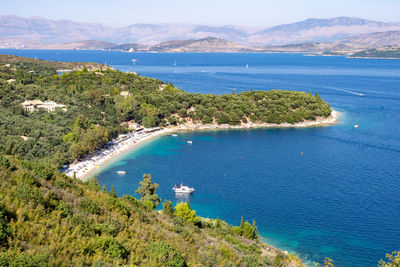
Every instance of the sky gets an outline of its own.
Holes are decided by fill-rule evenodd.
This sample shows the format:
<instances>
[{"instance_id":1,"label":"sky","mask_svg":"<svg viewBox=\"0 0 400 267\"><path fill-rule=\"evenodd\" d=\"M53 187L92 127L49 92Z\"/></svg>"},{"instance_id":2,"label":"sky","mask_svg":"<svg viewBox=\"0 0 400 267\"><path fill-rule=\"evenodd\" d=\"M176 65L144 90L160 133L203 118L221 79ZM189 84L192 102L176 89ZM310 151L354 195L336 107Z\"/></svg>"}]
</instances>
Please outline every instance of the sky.
<instances>
[{"instance_id":1,"label":"sky","mask_svg":"<svg viewBox=\"0 0 400 267\"><path fill-rule=\"evenodd\" d=\"M326 18L340 16L352 16L388 22L400 21L400 0L70 0L66 1L48 0L1 0L0 15L15 15L23 17L39 16L49 19L65 19L83 22L100 23L115 26L123 26L136 23L182 23L216 25L239 25L252 27L257 26L271 26L295 22L309 18Z\"/></svg>"}]
</instances>

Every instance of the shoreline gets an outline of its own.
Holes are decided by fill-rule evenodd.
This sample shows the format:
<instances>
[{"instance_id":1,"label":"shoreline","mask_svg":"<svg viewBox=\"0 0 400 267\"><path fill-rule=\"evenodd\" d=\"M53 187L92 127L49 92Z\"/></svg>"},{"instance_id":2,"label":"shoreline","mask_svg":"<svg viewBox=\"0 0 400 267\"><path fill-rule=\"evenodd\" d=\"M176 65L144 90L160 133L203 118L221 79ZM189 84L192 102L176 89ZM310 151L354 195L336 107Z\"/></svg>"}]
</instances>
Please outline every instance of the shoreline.
<instances>
[{"instance_id":1,"label":"shoreline","mask_svg":"<svg viewBox=\"0 0 400 267\"><path fill-rule=\"evenodd\" d=\"M383 59L396 60L400 60L400 58L390 57L363 57L351 56L347 56L347 58L354 59Z\"/></svg>"},{"instance_id":2,"label":"shoreline","mask_svg":"<svg viewBox=\"0 0 400 267\"><path fill-rule=\"evenodd\" d=\"M139 145L156 137L175 132L195 131L204 130L220 130L243 129L268 128L296 128L319 127L327 126L336 124L338 122L339 112L332 109L331 115L326 118L318 118L313 121L306 121L294 124L286 123L277 124L275 123L254 123L250 122L239 125L232 125L224 124L220 125L216 124L187 123L177 126L172 126L161 128L148 129L143 132L132 133L124 135L110 141L110 147L98 149L93 153L87 156L78 162L70 164L64 173L70 177L75 177L83 181L87 180L99 170L103 168L113 161L117 159L125 153L135 148Z\"/></svg>"}]
</instances>

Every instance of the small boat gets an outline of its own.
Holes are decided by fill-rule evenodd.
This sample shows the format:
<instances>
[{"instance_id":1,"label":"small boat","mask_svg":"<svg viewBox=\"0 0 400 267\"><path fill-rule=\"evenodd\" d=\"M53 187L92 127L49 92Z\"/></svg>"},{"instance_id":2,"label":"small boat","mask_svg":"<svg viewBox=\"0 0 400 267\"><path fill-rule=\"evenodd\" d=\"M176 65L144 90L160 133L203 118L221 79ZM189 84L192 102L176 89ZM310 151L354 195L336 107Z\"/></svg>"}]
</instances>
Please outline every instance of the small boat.
<instances>
[{"instance_id":1,"label":"small boat","mask_svg":"<svg viewBox=\"0 0 400 267\"><path fill-rule=\"evenodd\" d=\"M187 141L188 144L192 144L193 142L190 140Z\"/></svg>"},{"instance_id":2,"label":"small boat","mask_svg":"<svg viewBox=\"0 0 400 267\"><path fill-rule=\"evenodd\" d=\"M179 136L177 134L172 134L171 136L175 137Z\"/></svg>"},{"instance_id":3,"label":"small boat","mask_svg":"<svg viewBox=\"0 0 400 267\"><path fill-rule=\"evenodd\" d=\"M178 186L175 185L173 188L174 192L178 194L189 194L195 191L195 189L182 184L181 184Z\"/></svg>"},{"instance_id":4,"label":"small boat","mask_svg":"<svg viewBox=\"0 0 400 267\"><path fill-rule=\"evenodd\" d=\"M354 128L358 128L359 126L360 125L356 124L355 123Z\"/></svg>"},{"instance_id":5,"label":"small boat","mask_svg":"<svg viewBox=\"0 0 400 267\"><path fill-rule=\"evenodd\" d=\"M246 66L247 70L249 67L247 63Z\"/></svg>"},{"instance_id":6,"label":"small boat","mask_svg":"<svg viewBox=\"0 0 400 267\"><path fill-rule=\"evenodd\" d=\"M116 173L120 175L124 175L127 173L124 171L117 171Z\"/></svg>"}]
</instances>

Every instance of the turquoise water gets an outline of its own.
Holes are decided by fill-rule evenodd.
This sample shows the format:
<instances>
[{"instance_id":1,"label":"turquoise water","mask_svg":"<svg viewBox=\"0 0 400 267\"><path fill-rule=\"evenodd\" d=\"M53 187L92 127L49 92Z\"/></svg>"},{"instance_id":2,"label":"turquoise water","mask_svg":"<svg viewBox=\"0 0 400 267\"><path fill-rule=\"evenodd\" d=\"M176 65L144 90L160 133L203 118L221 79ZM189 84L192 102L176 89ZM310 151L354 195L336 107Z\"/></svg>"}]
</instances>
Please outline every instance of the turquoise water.
<instances>
[{"instance_id":1,"label":"turquoise water","mask_svg":"<svg viewBox=\"0 0 400 267\"><path fill-rule=\"evenodd\" d=\"M113 184L118 195L133 194L143 173L151 173L155 182L160 183L159 194L162 198L177 201L171 189L174 184L182 182L196 188L196 192L188 199L199 215L220 218L237 225L241 216L250 221L256 220L260 232L268 242L284 250L294 250L308 259L321 261L325 256L333 258L336 266L375 266L385 253L400 249L400 71L400 60L348 59L341 57L308 57L301 55L279 54L135 54L116 52L89 51L55 51L0 50L0 52L54 60L104 62L122 70L136 71L140 74L172 82L186 91L218 94L244 90L252 88L261 90L278 89L301 90L317 92L337 110L341 112L340 123L333 126L302 129L272 129L207 131L192 133L179 133L178 137L163 136L125 155L102 171L98 176L99 181L110 189ZM127 170L126 176L117 176L116 170ZM132 64L131 58L137 59L136 65ZM194 140L191 146L185 140Z\"/></svg>"}]
</instances>

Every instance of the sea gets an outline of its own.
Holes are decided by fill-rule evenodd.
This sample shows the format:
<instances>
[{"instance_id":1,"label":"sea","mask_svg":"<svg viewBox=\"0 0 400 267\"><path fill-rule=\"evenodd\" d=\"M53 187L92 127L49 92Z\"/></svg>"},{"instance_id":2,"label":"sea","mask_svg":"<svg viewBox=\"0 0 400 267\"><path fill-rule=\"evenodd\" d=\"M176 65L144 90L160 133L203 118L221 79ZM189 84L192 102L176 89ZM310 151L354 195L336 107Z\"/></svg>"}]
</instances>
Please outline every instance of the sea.
<instances>
[{"instance_id":1,"label":"sea","mask_svg":"<svg viewBox=\"0 0 400 267\"><path fill-rule=\"evenodd\" d=\"M0 50L4 53L49 60L66 61L86 61L104 63L122 71L132 71L170 83L188 92L211 94L229 94L251 90L266 90L277 89L316 92L336 110L340 112L339 123L328 127L256 129L246 130L221 130L181 133L176 136L164 136L156 138L119 157L113 163L103 167L97 175L98 181L109 189L113 186L118 195L134 195L143 174L150 173L159 187L157 191L160 197L174 202L189 201L192 208L201 216L221 219L238 226L242 216L251 223L255 220L258 230L264 241L280 249L297 253L305 260L321 262L326 256L332 258L335 266L376 266L378 261L394 250L400 250L400 60L368 59L354 59L343 57L311 56L302 54L190 53L174 54L95 51ZM197 190L189 197L175 196L172 187L180 182L193 187ZM126 175L117 175L118 170L126 171Z\"/></svg>"}]
</instances>

